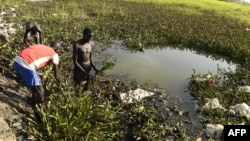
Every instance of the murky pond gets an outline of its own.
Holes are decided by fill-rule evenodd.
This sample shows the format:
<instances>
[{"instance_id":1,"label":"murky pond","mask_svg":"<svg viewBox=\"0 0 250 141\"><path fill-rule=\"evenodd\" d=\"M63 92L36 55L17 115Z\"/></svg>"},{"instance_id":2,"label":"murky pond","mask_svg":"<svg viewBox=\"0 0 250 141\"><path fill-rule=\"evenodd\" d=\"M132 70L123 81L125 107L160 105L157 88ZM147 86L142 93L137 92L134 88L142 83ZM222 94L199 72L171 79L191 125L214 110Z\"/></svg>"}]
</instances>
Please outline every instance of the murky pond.
<instances>
[{"instance_id":1,"label":"murky pond","mask_svg":"<svg viewBox=\"0 0 250 141\"><path fill-rule=\"evenodd\" d=\"M198 73L203 74L209 72L216 74L218 66L225 69L229 68L234 69L236 65L223 60L216 60L209 56L200 55L190 50L185 50L171 49L169 46L164 49L146 49L142 52L136 50L132 51L125 48L120 42L115 42L110 44L104 52L112 54L111 59L116 60L115 68L106 72L108 74L115 74L113 73L122 74L128 74L128 79L135 79L141 82L150 81L157 83L161 88L165 89L171 93L174 97L178 97L181 101L179 106L183 108L184 111L189 110L193 110L193 100L192 96L188 93L188 78L190 78L193 73L193 69Z\"/></svg>"}]
</instances>

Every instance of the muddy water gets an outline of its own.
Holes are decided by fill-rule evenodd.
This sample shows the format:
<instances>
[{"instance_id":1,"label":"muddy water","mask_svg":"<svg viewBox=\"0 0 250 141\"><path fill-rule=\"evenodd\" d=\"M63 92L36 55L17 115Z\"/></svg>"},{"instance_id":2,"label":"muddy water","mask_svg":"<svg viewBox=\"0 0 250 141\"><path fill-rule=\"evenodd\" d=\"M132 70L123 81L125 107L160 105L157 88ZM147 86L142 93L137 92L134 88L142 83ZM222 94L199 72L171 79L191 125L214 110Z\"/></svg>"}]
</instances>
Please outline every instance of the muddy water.
<instances>
[{"instance_id":1,"label":"muddy water","mask_svg":"<svg viewBox=\"0 0 250 141\"><path fill-rule=\"evenodd\" d=\"M192 97L189 93L187 88L188 86L188 80L193 72L193 68L198 73L203 74L209 72L216 74L218 66L225 69L229 68L234 69L237 65L221 60L216 60L209 56L200 55L194 52L195 51L172 49L168 47L164 49L146 49L142 52L135 50L132 51L125 48L125 46L120 42L114 42L111 44L106 46L106 48L103 52L111 54L110 59L116 60L116 64L113 70L110 70L105 73L112 74L116 73L119 74L128 74L128 78L135 79L139 81L144 82L148 80L157 83L162 88L167 90L174 97L179 98L178 106L182 108L183 111L194 111L194 101Z\"/></svg>"}]
</instances>

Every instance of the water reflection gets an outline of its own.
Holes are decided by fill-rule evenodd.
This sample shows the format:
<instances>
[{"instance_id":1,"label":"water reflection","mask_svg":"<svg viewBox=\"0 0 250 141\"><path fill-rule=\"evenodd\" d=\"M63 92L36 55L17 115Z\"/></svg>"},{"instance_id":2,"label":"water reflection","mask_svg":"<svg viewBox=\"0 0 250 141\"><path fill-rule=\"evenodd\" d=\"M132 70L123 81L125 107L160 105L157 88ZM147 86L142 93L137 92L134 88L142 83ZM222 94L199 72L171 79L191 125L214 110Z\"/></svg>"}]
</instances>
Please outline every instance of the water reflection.
<instances>
[{"instance_id":1,"label":"water reflection","mask_svg":"<svg viewBox=\"0 0 250 141\"><path fill-rule=\"evenodd\" d=\"M106 49L105 51L113 55L113 59L117 61L114 69L106 72L109 74L119 73L128 74L129 79L135 79L139 81L143 81L150 80L158 84L162 88L166 89L175 95L182 99L182 103L184 110L189 110L193 105L192 97L190 95L187 91L188 81L187 79L193 74L193 69L195 69L197 73L201 73L201 74L209 72L216 74L217 72L217 67L235 69L237 65L229 63L224 60L217 60L213 59L209 56L200 55L190 50L180 50L168 48L162 49L147 49L143 52L135 51L131 51L115 44L112 44L111 47Z\"/></svg>"}]
</instances>

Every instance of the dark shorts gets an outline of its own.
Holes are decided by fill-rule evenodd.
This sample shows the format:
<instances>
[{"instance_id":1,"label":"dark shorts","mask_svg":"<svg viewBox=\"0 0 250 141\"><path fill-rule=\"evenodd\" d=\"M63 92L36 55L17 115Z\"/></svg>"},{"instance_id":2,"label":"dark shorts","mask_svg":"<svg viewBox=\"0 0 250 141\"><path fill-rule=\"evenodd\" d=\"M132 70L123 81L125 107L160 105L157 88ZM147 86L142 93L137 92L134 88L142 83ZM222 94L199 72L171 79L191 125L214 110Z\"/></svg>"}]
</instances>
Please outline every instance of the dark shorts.
<instances>
[{"instance_id":1,"label":"dark shorts","mask_svg":"<svg viewBox=\"0 0 250 141\"><path fill-rule=\"evenodd\" d=\"M75 67L74 70L74 77L73 77L75 82L78 84L82 83L83 82L88 80L88 76L80 69L77 67ZM90 67L87 71L86 69L87 73L90 73L91 69Z\"/></svg>"}]
</instances>

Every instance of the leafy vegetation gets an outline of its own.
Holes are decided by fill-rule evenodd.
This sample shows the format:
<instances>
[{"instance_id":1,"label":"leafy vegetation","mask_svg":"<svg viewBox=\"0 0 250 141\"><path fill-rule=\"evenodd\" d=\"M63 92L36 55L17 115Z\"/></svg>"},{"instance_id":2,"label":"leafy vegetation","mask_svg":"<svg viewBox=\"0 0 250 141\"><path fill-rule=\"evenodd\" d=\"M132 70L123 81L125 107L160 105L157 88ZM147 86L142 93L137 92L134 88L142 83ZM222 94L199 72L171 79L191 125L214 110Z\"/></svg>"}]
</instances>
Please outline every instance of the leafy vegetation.
<instances>
[{"instance_id":1,"label":"leafy vegetation","mask_svg":"<svg viewBox=\"0 0 250 141\"><path fill-rule=\"evenodd\" d=\"M82 97L76 97L72 95L67 94L61 95L53 95L50 97L52 102L51 107L47 109L38 109L38 111L42 117L40 122L35 121L31 119L28 119L35 125L30 129L31 133L37 137L41 140L113 140L115 136L116 131L119 122L113 121L114 117L116 114L116 110L106 101L93 101L91 98L91 93L86 92Z\"/></svg>"},{"instance_id":2,"label":"leafy vegetation","mask_svg":"<svg viewBox=\"0 0 250 141\"><path fill-rule=\"evenodd\" d=\"M65 86L58 86L54 84L55 80L46 78L51 78L51 68L49 67L44 69L45 74L44 83L46 90L50 93L51 107L48 109L38 109L43 121L39 122L30 117L29 120L32 124L30 131L37 138L41 140L121 140L124 138L130 137L135 140L154 140L171 139L188 140L185 127L181 126L176 127L172 120L163 115L165 109L156 104L148 104L153 102L155 98L158 101L162 101L161 93L151 99L147 99L141 102L127 105L123 103L119 100L119 92L125 92L128 90L137 88L139 84L134 84L130 81L125 83L107 76L99 76L98 87L82 94L80 90L72 88L71 83L71 54L72 48L71 41L82 36L82 29L88 26L94 30L94 40L102 44L106 43L112 39L125 41L127 48L135 48L139 43L143 43L147 49L154 45L158 45L162 47L169 45L180 48L190 48L227 57L242 64L236 72L231 71L225 72L218 69L220 75L214 76L215 84L205 83L194 83L193 79L204 75L195 73L191 76L190 83L190 89L194 97L200 98L203 102L205 98L219 97L221 103L226 106L245 101L249 102L249 97L247 93L237 93L238 81L245 80L249 84L249 59L250 32L246 30L250 25L250 21L248 17L250 13L249 7L239 4L213 0L214 1L203 0L196 2L187 0L179 1L170 0L168 1L145 1L95 0L73 0L69 1L65 0L50 1L44 2L32 2L21 0L8 0L0 3L2 10L9 12L3 17L9 22L17 23L24 25L28 20L32 19L41 24L43 31L44 43L47 44L54 40L59 40L64 42L64 48L65 52L61 55L61 64L60 68L65 82ZM23 29L19 28L12 41L8 43L1 43L0 47L1 59L1 69L4 71L13 72L12 67L12 60L20 49L24 47L22 43L23 33ZM223 112L218 110L208 112L204 111L212 122L228 123L226 122L238 122L238 119L233 119ZM112 68L115 62L107 60L103 62L102 72ZM144 87L152 91L158 85L152 84L147 82ZM11 11L10 7L15 7L16 11ZM161 112L157 111L160 107Z\"/></svg>"},{"instance_id":3,"label":"leafy vegetation","mask_svg":"<svg viewBox=\"0 0 250 141\"><path fill-rule=\"evenodd\" d=\"M211 99L214 98L218 98L218 99L220 103L223 107L228 108L231 106L238 104L245 103L249 105L250 105L249 100L250 102L249 95L249 91L245 90L241 90L241 87L248 86L249 82L249 70L242 68L236 69L235 71L230 69L229 70L225 70L218 67L218 71L217 74L210 74L212 73L204 74L197 74L195 71L192 75L189 82L189 87L191 91L193 96L197 99L200 99L202 104L205 104L207 98ZM223 110L219 109L216 109L212 110L201 110L200 112L208 116L208 119L210 123L219 123L223 124L238 123L242 123L249 124L250 120L246 118L239 118L231 117L228 111ZM208 77L209 75L209 79L207 79Z\"/></svg>"}]
</instances>

